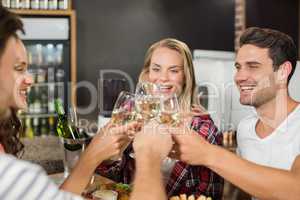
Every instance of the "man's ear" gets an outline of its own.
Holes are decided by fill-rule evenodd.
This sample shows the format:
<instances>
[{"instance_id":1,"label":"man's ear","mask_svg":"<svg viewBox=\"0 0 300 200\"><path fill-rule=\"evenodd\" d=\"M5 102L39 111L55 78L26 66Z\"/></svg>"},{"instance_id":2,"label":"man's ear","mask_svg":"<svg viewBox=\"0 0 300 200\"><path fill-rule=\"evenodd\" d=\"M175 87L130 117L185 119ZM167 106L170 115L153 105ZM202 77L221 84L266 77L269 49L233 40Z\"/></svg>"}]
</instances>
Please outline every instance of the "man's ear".
<instances>
[{"instance_id":1,"label":"man's ear","mask_svg":"<svg viewBox=\"0 0 300 200\"><path fill-rule=\"evenodd\" d=\"M292 66L291 62L287 61L284 62L284 63L280 65L278 70L277 71L277 81L280 83L287 83L289 74L290 74L292 70Z\"/></svg>"}]
</instances>

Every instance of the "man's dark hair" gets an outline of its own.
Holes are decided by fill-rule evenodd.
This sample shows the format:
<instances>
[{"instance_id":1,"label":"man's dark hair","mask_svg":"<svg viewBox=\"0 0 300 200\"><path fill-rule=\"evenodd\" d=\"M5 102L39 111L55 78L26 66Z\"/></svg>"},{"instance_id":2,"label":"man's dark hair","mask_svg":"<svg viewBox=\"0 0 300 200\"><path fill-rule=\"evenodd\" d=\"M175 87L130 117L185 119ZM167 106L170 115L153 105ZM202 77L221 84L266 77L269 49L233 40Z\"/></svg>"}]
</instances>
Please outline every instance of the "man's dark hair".
<instances>
[{"instance_id":1,"label":"man's dark hair","mask_svg":"<svg viewBox=\"0 0 300 200\"><path fill-rule=\"evenodd\" d=\"M11 116L5 119L0 119L0 143L4 148L5 152L10 154L17 155L22 152L23 146L19 139L19 135L22 127L20 121L17 116L15 110L11 109ZM0 59L2 59L2 55L5 50L9 38L13 37L18 38L17 31L20 31L24 33L23 24L20 18L15 14L11 12L5 8L0 4Z\"/></svg>"},{"instance_id":2,"label":"man's dark hair","mask_svg":"<svg viewBox=\"0 0 300 200\"><path fill-rule=\"evenodd\" d=\"M297 49L292 38L288 35L279 31L271 29L254 27L250 28L246 29L240 38L240 48L244 45L249 44L254 45L261 48L268 48L269 56L273 62L273 67L274 71L278 70L280 65L287 61L291 62L292 68L291 72L288 77L288 84L294 72L296 67L297 57Z\"/></svg>"}]
</instances>

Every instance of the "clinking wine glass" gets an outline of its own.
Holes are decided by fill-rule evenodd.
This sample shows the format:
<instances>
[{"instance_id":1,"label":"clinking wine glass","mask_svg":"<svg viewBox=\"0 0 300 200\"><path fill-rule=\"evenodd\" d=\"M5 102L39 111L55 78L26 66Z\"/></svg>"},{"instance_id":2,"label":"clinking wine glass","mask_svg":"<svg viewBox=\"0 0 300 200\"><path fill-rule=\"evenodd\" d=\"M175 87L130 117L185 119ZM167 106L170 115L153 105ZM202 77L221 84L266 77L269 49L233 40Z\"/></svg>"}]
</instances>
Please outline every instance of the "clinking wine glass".
<instances>
[{"instance_id":1,"label":"clinking wine glass","mask_svg":"<svg viewBox=\"0 0 300 200\"><path fill-rule=\"evenodd\" d=\"M114 125L124 125L129 122L135 120L136 115L135 108L135 95L131 93L124 91L122 91L119 95L115 103L114 108L112 113L111 122ZM121 153L111 158L111 160L116 161L121 160L122 156L122 155L124 151L130 143L132 138L131 139L129 135L128 137L128 141L121 147Z\"/></svg>"},{"instance_id":2,"label":"clinking wine glass","mask_svg":"<svg viewBox=\"0 0 300 200\"><path fill-rule=\"evenodd\" d=\"M179 124L180 122L179 106L178 99L176 93L171 93L173 94L165 94L160 96L160 111L158 117L160 123L175 126Z\"/></svg>"},{"instance_id":3,"label":"clinking wine glass","mask_svg":"<svg viewBox=\"0 0 300 200\"><path fill-rule=\"evenodd\" d=\"M111 122L114 124L118 125L122 125L126 124L126 123L134 120L135 118L135 98L134 94L124 91L122 91L119 95L116 101L113 109L112 114Z\"/></svg>"},{"instance_id":4,"label":"clinking wine glass","mask_svg":"<svg viewBox=\"0 0 300 200\"><path fill-rule=\"evenodd\" d=\"M135 94L138 95L152 95L154 96L159 94L160 92L160 85L158 84L153 83L149 82L139 82L136 87L136 89Z\"/></svg>"},{"instance_id":5,"label":"clinking wine glass","mask_svg":"<svg viewBox=\"0 0 300 200\"><path fill-rule=\"evenodd\" d=\"M137 118L143 121L147 121L154 118L158 115L160 108L160 106L159 85L153 83L147 82L140 82L137 84L136 91L135 104L137 112Z\"/></svg>"},{"instance_id":6,"label":"clinking wine glass","mask_svg":"<svg viewBox=\"0 0 300 200\"><path fill-rule=\"evenodd\" d=\"M175 127L179 125L181 122L179 111L180 111L179 106L178 99L176 93L171 93L173 94L161 94L160 99L160 111L158 117L158 119L159 123L164 124ZM163 161L162 169L164 180L167 181L169 177L170 173L172 169L170 167L174 166L174 165L177 160L168 156ZM169 152L174 155L176 152L173 145L173 149ZM172 144L174 145L175 143Z\"/></svg>"}]
</instances>

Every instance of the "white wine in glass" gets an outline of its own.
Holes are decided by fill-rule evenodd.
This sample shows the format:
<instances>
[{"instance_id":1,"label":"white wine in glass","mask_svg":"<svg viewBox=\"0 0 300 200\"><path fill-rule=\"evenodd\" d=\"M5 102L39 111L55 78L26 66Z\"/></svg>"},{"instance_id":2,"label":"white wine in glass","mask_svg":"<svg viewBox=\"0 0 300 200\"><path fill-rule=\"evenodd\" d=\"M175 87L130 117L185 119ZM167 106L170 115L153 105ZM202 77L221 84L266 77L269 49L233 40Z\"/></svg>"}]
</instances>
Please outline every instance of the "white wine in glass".
<instances>
[{"instance_id":1,"label":"white wine in glass","mask_svg":"<svg viewBox=\"0 0 300 200\"><path fill-rule=\"evenodd\" d=\"M136 90L136 94L135 92L136 97L135 106L136 104L137 117L143 121L147 121L154 118L158 115L160 108L159 86L160 85L149 82L139 82L137 85Z\"/></svg>"},{"instance_id":2,"label":"white wine in glass","mask_svg":"<svg viewBox=\"0 0 300 200\"><path fill-rule=\"evenodd\" d=\"M135 110L135 95L131 93L124 91L122 91L119 95L115 103L114 108L112 113L111 122L116 125L124 125L129 122L135 120L136 113ZM111 160L116 161L120 161L122 157L122 155L124 151L130 143L131 139L128 135L127 142L122 146L121 150L121 153L111 158Z\"/></svg>"},{"instance_id":3,"label":"white wine in glass","mask_svg":"<svg viewBox=\"0 0 300 200\"><path fill-rule=\"evenodd\" d=\"M119 124L117 125L125 124L128 122L133 121L135 118L135 113L136 115L135 108L135 99L134 94L124 91L122 91L119 95L114 106L114 108L112 112L111 122L114 124Z\"/></svg>"},{"instance_id":4,"label":"white wine in glass","mask_svg":"<svg viewBox=\"0 0 300 200\"><path fill-rule=\"evenodd\" d=\"M175 93L173 94L161 95L160 102L160 110L159 115L158 113L160 123L172 125L178 125L180 122L179 105L177 97Z\"/></svg>"},{"instance_id":5,"label":"white wine in glass","mask_svg":"<svg viewBox=\"0 0 300 200\"><path fill-rule=\"evenodd\" d=\"M151 96L147 95L148 96L144 96L136 97L136 101L135 104L137 112L142 119L146 121L150 120L150 119L154 118L158 115L160 108L160 101L158 97Z\"/></svg>"}]
</instances>

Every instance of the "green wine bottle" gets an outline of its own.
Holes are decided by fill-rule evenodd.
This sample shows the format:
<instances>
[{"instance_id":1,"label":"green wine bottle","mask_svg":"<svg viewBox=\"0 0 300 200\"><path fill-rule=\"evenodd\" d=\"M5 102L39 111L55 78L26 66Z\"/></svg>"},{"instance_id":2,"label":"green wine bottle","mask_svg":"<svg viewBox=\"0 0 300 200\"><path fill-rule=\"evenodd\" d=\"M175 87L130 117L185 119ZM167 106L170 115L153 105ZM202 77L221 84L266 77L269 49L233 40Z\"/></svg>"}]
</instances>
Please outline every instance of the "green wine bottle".
<instances>
[{"instance_id":1,"label":"green wine bottle","mask_svg":"<svg viewBox=\"0 0 300 200\"><path fill-rule=\"evenodd\" d=\"M69 141L74 140L74 141L81 138L78 129L74 126L73 126L69 123L68 118L66 114L60 99L56 99L55 102L55 109L57 113L58 117L56 130L59 136L65 139L69 139ZM75 151L82 148L82 145L79 143L73 142L69 143L65 142L64 145L65 148L71 151Z\"/></svg>"},{"instance_id":2,"label":"green wine bottle","mask_svg":"<svg viewBox=\"0 0 300 200\"><path fill-rule=\"evenodd\" d=\"M64 138L67 139L80 139L79 133L78 133L77 129L68 122L68 118L65 112L62 104L60 100L56 98L55 103L55 108L58 115L57 132L59 136Z\"/></svg>"}]
</instances>

